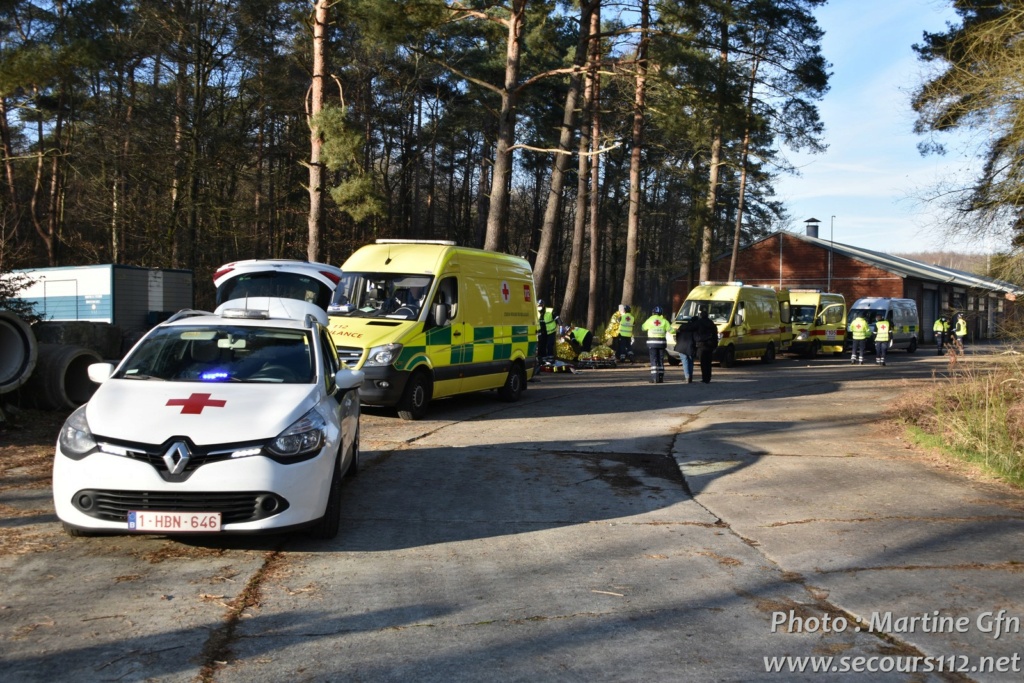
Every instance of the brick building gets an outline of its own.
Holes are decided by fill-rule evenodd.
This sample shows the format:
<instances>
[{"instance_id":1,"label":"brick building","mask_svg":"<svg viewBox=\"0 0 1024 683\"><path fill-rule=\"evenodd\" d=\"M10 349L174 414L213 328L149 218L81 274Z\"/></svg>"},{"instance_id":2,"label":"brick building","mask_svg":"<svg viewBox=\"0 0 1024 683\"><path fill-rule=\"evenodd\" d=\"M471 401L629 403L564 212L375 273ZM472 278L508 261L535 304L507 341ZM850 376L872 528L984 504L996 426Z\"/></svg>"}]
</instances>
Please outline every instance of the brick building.
<instances>
[{"instance_id":1,"label":"brick building","mask_svg":"<svg viewBox=\"0 0 1024 683\"><path fill-rule=\"evenodd\" d=\"M923 343L933 342L932 325L939 315L959 310L967 316L971 339L985 339L994 337L1003 318L1011 313L1016 298L1024 293L1020 288L1009 283L943 267L820 239L815 236L778 231L738 251L735 279L747 284L793 289L801 288L842 293L849 307L861 297L873 296L915 299L919 310ZM673 310L677 310L688 293L696 284L692 275L674 279L671 293ZM728 276L731 253L712 262L711 279L725 281Z\"/></svg>"}]
</instances>

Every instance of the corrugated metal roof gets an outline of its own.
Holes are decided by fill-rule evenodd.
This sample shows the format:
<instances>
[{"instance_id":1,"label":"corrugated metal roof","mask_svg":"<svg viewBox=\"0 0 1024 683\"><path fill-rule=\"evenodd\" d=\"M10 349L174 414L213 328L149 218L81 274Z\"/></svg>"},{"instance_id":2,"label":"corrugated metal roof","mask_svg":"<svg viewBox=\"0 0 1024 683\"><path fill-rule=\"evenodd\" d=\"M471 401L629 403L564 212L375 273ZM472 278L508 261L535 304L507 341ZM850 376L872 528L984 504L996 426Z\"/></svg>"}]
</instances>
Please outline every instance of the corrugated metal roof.
<instances>
[{"instance_id":1,"label":"corrugated metal roof","mask_svg":"<svg viewBox=\"0 0 1024 683\"><path fill-rule=\"evenodd\" d=\"M827 250L832 249L834 253L864 262L902 277L913 277L926 281L956 285L968 288L985 290L1001 294L1024 295L1024 289L1012 283L923 262L799 234L787 232L789 236L815 245ZM763 239L768 239L780 233L775 233Z\"/></svg>"}]
</instances>

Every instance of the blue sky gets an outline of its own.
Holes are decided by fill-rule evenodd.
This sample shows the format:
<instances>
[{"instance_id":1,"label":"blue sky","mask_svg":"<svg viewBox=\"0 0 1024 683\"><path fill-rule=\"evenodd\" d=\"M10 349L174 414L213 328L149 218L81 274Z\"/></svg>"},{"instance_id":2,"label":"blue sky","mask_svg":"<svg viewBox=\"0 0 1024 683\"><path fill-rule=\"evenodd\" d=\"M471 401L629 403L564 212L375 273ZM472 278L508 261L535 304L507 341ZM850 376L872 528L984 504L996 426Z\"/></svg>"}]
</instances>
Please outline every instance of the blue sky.
<instances>
[{"instance_id":1,"label":"blue sky","mask_svg":"<svg viewBox=\"0 0 1024 683\"><path fill-rule=\"evenodd\" d=\"M923 138L912 133L915 116L909 105L910 94L923 79L923 69L911 47L921 40L923 31L937 31L956 18L947 0L833 0L817 12L818 23L826 33L821 45L825 57L832 65L831 90L818 105L826 127L825 140L830 149L821 155L798 155L787 151L787 158L801 169L801 177L782 177L777 184L778 198L787 205L792 221L787 230L804 232L806 218L820 219L819 237L842 243L889 253L901 253L940 250L966 252L988 251L1002 246L947 239L940 229L935 208L914 199L947 176L969 177L971 161L955 143L946 155L921 157L916 148Z\"/></svg>"}]
</instances>

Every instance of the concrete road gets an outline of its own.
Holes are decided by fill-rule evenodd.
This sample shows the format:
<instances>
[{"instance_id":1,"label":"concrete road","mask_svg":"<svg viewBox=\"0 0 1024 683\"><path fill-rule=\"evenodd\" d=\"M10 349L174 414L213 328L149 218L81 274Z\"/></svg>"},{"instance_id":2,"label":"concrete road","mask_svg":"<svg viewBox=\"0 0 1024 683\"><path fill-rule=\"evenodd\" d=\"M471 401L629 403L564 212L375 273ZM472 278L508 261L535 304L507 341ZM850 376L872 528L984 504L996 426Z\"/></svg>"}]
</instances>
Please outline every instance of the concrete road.
<instances>
[{"instance_id":1,"label":"concrete road","mask_svg":"<svg viewBox=\"0 0 1024 683\"><path fill-rule=\"evenodd\" d=\"M11 681L726 681L822 679L821 667L832 680L1021 680L1024 496L1003 487L965 479L920 454L877 421L894 395L946 369L934 355L893 353L888 367L853 367L837 357L716 368L712 384L682 384L680 368L670 368L668 383L650 386L643 366L542 376L515 405L486 394L438 402L429 420L405 423L385 411L368 410L363 421L364 469L346 488L343 530L333 543L313 542L300 536L182 541L149 537L69 539L61 535L44 489L13 489L0 498L5 523L22 525L25 544L0 558L0 676Z\"/></svg>"}]
</instances>

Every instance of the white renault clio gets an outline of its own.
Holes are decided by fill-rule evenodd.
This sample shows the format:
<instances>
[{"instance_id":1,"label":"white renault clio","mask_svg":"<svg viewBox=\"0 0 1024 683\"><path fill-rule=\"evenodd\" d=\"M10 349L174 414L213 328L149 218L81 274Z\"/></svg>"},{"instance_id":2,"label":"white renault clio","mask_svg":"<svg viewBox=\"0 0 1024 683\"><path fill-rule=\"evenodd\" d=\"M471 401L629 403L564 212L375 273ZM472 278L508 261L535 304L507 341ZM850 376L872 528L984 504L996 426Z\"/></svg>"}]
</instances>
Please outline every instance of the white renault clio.
<instances>
[{"instance_id":1,"label":"white renault clio","mask_svg":"<svg viewBox=\"0 0 1024 683\"><path fill-rule=\"evenodd\" d=\"M91 399L67 419L58 438L53 473L55 511L71 536L93 533L140 533L181 534L229 532L274 532L305 526L318 538L334 538L340 526L341 479L358 471L361 372L343 368L326 325L326 313L315 304L287 299L250 298L223 303L214 314L184 310L150 331L117 366L104 362L89 367L90 378L101 384Z\"/></svg>"}]
</instances>

